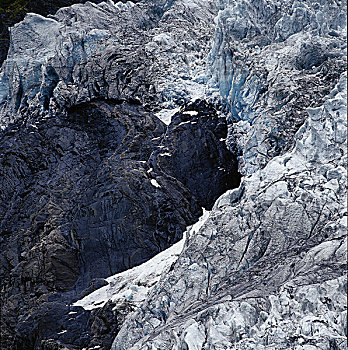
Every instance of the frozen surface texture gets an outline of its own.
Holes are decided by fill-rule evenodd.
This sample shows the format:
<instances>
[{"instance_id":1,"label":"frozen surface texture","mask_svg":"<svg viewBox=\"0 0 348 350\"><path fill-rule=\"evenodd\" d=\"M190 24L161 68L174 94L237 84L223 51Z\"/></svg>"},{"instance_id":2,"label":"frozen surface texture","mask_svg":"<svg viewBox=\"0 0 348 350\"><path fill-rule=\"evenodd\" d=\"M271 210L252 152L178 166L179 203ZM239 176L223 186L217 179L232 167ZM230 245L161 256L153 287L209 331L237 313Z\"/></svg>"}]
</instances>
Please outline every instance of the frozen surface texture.
<instances>
[{"instance_id":1,"label":"frozen surface texture","mask_svg":"<svg viewBox=\"0 0 348 350\"><path fill-rule=\"evenodd\" d=\"M227 192L216 203L207 221L198 234L187 240L183 252L169 274L164 275L144 305L127 320L114 343L113 349L338 349L345 349L347 332L346 315L346 199L346 112L346 43L345 2L320 2L231 1L220 3L220 11L215 21L217 25L212 49L208 58L209 94L213 100L221 103L230 121L230 135L227 142L237 147L240 153L240 170L245 176L239 189Z\"/></svg>"},{"instance_id":2,"label":"frozen surface texture","mask_svg":"<svg viewBox=\"0 0 348 350\"><path fill-rule=\"evenodd\" d=\"M11 40L8 56L0 70L0 144L1 246L2 330L9 348L32 349L195 350L249 349L344 350L347 346L347 239L347 163L346 0L311 0L297 1L257 0L146 0L76 4L46 18L32 13L10 30ZM203 207L210 211L180 242L184 230L201 216Z\"/></svg>"},{"instance_id":3,"label":"frozen surface texture","mask_svg":"<svg viewBox=\"0 0 348 350\"><path fill-rule=\"evenodd\" d=\"M127 320L116 339L113 349L288 349L329 349L335 346L340 350L346 347L346 209L346 81L343 75L338 84L320 107L308 109L309 117L294 137L295 146L293 150L271 160L264 168L245 178L240 187L221 196L198 234L187 238L183 252L170 272L164 275L144 305Z\"/></svg>"},{"instance_id":4,"label":"frozen surface texture","mask_svg":"<svg viewBox=\"0 0 348 350\"><path fill-rule=\"evenodd\" d=\"M34 114L47 115L61 111L67 106L88 101L94 98L132 99L150 106L162 116L175 107L203 95L202 75L211 37L214 30L213 21L216 10L212 0L174 1L159 0L154 2L126 3L108 1L97 5L92 3L78 4L59 10L56 15L47 18L34 14L28 14L23 21L11 28L11 42L8 57L4 64L0 73L0 125L5 126L23 114L33 116Z\"/></svg>"},{"instance_id":5,"label":"frozen surface texture","mask_svg":"<svg viewBox=\"0 0 348 350\"><path fill-rule=\"evenodd\" d=\"M346 1L289 1L243 0L241 1L220 1L220 11L216 19L217 23L213 46L208 59L210 77L209 84L213 98L221 101L226 110L230 112L230 119L234 123L231 129L231 142L237 138L242 155L240 159L240 168L243 174L250 174L266 165L271 158L285 152L293 147L294 134L307 118L306 108L322 105L324 97L329 94L346 68Z\"/></svg>"}]
</instances>

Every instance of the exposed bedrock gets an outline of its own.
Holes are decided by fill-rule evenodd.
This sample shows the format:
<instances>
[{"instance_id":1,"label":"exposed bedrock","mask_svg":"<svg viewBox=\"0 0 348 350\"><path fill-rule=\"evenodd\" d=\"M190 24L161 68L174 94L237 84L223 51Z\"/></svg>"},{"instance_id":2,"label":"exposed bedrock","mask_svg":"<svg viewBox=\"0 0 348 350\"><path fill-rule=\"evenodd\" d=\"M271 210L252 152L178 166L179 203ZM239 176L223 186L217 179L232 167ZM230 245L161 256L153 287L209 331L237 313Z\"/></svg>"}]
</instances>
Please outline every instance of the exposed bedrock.
<instances>
[{"instance_id":1,"label":"exposed bedrock","mask_svg":"<svg viewBox=\"0 0 348 350\"><path fill-rule=\"evenodd\" d=\"M202 213L202 207L211 208L216 198L228 189L238 186L240 179L235 158L226 146L227 128L225 119L220 117L211 105L199 100L184 107L174 117L169 127L139 105L115 100L104 101L100 100L74 106L64 115L37 120L35 124L15 124L2 131L0 144L1 182L1 251L6 253L2 255L1 268L3 319L6 329L13 333L2 338L3 343L21 349L38 348L41 340L51 336L58 338L66 323L62 314L68 314L66 306L97 278L104 278L144 262L180 239L185 228L196 221ZM89 329L88 316L82 314L81 325L63 333L65 341L74 338L81 346L90 340L91 335L80 336L78 332ZM63 317L59 323L52 319Z\"/></svg>"},{"instance_id":2,"label":"exposed bedrock","mask_svg":"<svg viewBox=\"0 0 348 350\"><path fill-rule=\"evenodd\" d=\"M197 101L187 104L181 112L174 115L166 133L161 143L161 148L158 154L156 164L158 171L164 174L169 174L183 183L194 195L203 207L210 210L215 201L221 188L237 188L240 182L235 155L231 152L226 152L226 148L222 145L226 143L227 129L226 121L224 116L218 115L214 108L202 99Z\"/></svg>"}]
</instances>

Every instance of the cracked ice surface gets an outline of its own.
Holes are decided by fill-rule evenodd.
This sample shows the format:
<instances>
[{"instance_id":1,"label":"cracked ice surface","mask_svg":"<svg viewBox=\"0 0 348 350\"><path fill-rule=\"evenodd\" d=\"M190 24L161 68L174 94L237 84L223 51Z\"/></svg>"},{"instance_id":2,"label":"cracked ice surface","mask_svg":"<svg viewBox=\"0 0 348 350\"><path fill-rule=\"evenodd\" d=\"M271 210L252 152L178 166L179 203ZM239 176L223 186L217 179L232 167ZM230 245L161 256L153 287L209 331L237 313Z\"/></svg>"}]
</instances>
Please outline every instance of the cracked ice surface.
<instances>
[{"instance_id":1,"label":"cracked ice surface","mask_svg":"<svg viewBox=\"0 0 348 350\"><path fill-rule=\"evenodd\" d=\"M240 188L226 193L217 201L206 223L196 235L189 238L172 271L163 276L144 304L128 318L114 342L113 349L304 349L328 349L333 347L344 349L346 345L346 214L346 154L346 76L342 75L340 81L327 97L321 106L308 109L309 117L295 136L295 146L293 150L273 159L263 168L244 178Z\"/></svg>"},{"instance_id":2,"label":"cracked ice surface","mask_svg":"<svg viewBox=\"0 0 348 350\"><path fill-rule=\"evenodd\" d=\"M232 146L235 142L240 152L240 171L245 175L250 174L265 166L273 157L284 153L293 147L294 135L308 116L306 108L321 106L323 99L333 88L342 72L346 71L346 1L333 2L329 1L270 1L258 0L226 1L219 1L220 10L216 20L215 38L208 59L209 82L207 90L213 100L219 100L225 108L231 122L230 136L228 141Z\"/></svg>"},{"instance_id":3,"label":"cracked ice surface","mask_svg":"<svg viewBox=\"0 0 348 350\"><path fill-rule=\"evenodd\" d=\"M142 3L115 3L110 0L97 5L89 2L60 9L54 16L47 18L34 14L27 14L24 20L11 28L11 41L8 56L0 70L0 127L4 127L24 115L34 118L38 113L44 116L56 113L64 113L65 108L94 98L117 99L133 99L153 109L167 124L177 108L186 102L203 96L205 87L205 61L214 28L213 18L216 14L216 8L212 0L187 1L179 0L167 6L167 1L161 0L150 6Z\"/></svg>"}]
</instances>

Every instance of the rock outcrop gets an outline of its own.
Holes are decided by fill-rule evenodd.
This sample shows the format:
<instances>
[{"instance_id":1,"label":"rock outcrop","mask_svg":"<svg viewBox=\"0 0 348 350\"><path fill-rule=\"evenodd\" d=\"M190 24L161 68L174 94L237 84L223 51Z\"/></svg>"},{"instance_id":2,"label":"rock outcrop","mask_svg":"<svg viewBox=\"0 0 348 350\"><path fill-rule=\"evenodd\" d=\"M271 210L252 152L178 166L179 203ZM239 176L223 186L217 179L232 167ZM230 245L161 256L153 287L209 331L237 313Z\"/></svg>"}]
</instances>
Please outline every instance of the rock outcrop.
<instances>
[{"instance_id":1,"label":"rock outcrop","mask_svg":"<svg viewBox=\"0 0 348 350\"><path fill-rule=\"evenodd\" d=\"M2 251L7 253L2 256L2 303L4 318L10 329L17 329L14 341L22 349L33 347L39 338L59 332L61 325L53 320L64 311L68 315L69 310L64 307L82 292L95 278L104 278L142 263L180 239L185 228L197 220L205 206L211 207L217 197L228 189L240 183L235 158L222 140L227 137L226 120L217 116L215 109L202 101L189 105L175 115L169 127L138 105L121 102L103 100L78 105L68 109L67 114L38 120L35 126L11 126L2 132L1 143ZM42 322L49 323L49 318L53 326L32 332ZM193 182L191 172L197 174ZM44 313L45 320L37 320Z\"/></svg>"},{"instance_id":2,"label":"rock outcrop","mask_svg":"<svg viewBox=\"0 0 348 350\"><path fill-rule=\"evenodd\" d=\"M0 71L0 140L1 346L7 349L185 349L189 350L214 349L345 349L347 338L347 290L346 119L346 1L208 0L159 0L75 4L47 17L30 13L10 30L10 49ZM208 210L198 224L182 233L202 215L204 208Z\"/></svg>"}]
</instances>

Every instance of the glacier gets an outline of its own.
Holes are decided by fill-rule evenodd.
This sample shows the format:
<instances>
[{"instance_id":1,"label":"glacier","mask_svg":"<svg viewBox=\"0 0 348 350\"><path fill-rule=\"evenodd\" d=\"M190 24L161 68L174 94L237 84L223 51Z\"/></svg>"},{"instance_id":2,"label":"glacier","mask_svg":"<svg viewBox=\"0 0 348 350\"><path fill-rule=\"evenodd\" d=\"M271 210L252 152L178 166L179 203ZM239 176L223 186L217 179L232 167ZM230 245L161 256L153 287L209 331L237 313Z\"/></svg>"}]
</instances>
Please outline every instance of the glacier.
<instances>
[{"instance_id":1,"label":"glacier","mask_svg":"<svg viewBox=\"0 0 348 350\"><path fill-rule=\"evenodd\" d=\"M103 349L251 350L255 349L342 350L347 348L347 69L346 0L170 0L113 2L109 0L98 4L88 3L61 8L55 15L45 17L31 13L10 29L11 40L8 55L0 70L0 127L3 131L4 168L15 169L4 179L25 200L32 183L26 177L35 161L27 165L20 147L39 149L38 143L50 137L54 140L45 153L45 167L59 160L58 168L43 176L41 167L34 175L38 199L30 219L39 235L24 226L17 226L24 238L15 244L9 238L6 224L2 241L6 250L0 271L18 282L4 282L5 320L19 339L33 338L33 343L17 343L17 347L48 350ZM132 218L126 224L135 239L141 216L147 219L142 234L153 220L152 209L157 220L171 232L147 232L156 246L150 254L130 253L136 263L116 262L115 243L126 241L117 228L122 215ZM73 279L62 267L69 288L48 290L55 276L40 277L40 269L51 256L73 268ZM85 190L89 203L81 212L83 220L72 226L66 219L80 202L69 202ZM62 318L58 326L47 321L48 334L38 334L37 325L51 313L50 305ZM115 216L119 188L132 188L119 195L147 205L123 204L121 216ZM167 202L171 200L181 228L189 226L183 236L169 219ZM5 190L5 221L10 219L17 202ZM111 133L101 143L87 141L96 129L101 136L104 130ZM92 193L87 190L92 178L84 174L97 172ZM226 147L238 161L239 178ZM79 265L79 253L85 260L79 273L74 268ZM98 250L98 260L84 248ZM100 231L102 244L82 243L97 241ZM44 128L57 131L44 136ZM45 231L50 224L56 227L53 231ZM90 151L97 144L101 151ZM209 152L219 161L214 163ZM34 225L44 220L45 226Z\"/></svg>"},{"instance_id":2,"label":"glacier","mask_svg":"<svg viewBox=\"0 0 348 350\"><path fill-rule=\"evenodd\" d=\"M346 114L346 22L343 16L344 3L292 2L287 5L269 1L228 1L219 3L220 11L215 21L217 25L212 49L208 57L209 95L216 100L222 100L231 122L229 141L240 149L239 167L244 177L239 189L225 194L217 202L204 228L187 245L169 275L163 275L155 291L135 314L128 318L114 342L113 349L290 349L345 349L347 328L346 317L346 206ZM331 80L321 80L323 66L336 77ZM324 300L336 303L336 307L328 306Z\"/></svg>"},{"instance_id":3,"label":"glacier","mask_svg":"<svg viewBox=\"0 0 348 350\"><path fill-rule=\"evenodd\" d=\"M110 0L97 5L90 2L60 9L55 15L48 18L35 14L27 14L25 19L10 29L10 47L7 59L3 64L0 75L1 86L0 95L1 127L4 127L15 120L17 115L63 113L63 108L99 97L119 99L138 99L158 112L164 109L171 110L194 98L202 97L202 76L204 72L204 61L208 48L207 44L214 29L212 19L215 13L212 1L176 1L171 7L163 0L152 6L141 3L135 5L130 2L124 4ZM194 39L198 36L203 38L198 41ZM158 98L162 105L158 107Z\"/></svg>"},{"instance_id":4,"label":"glacier","mask_svg":"<svg viewBox=\"0 0 348 350\"><path fill-rule=\"evenodd\" d=\"M346 77L343 76L322 107L309 110L310 117L296 134L294 150L271 160L264 168L245 178L239 189L227 193L218 199L204 226L189 242L170 273L162 276L161 280L147 300L125 323L115 341L113 349L276 349L330 349L333 345L342 350L346 345L346 270L347 223L346 170Z\"/></svg>"}]
</instances>

